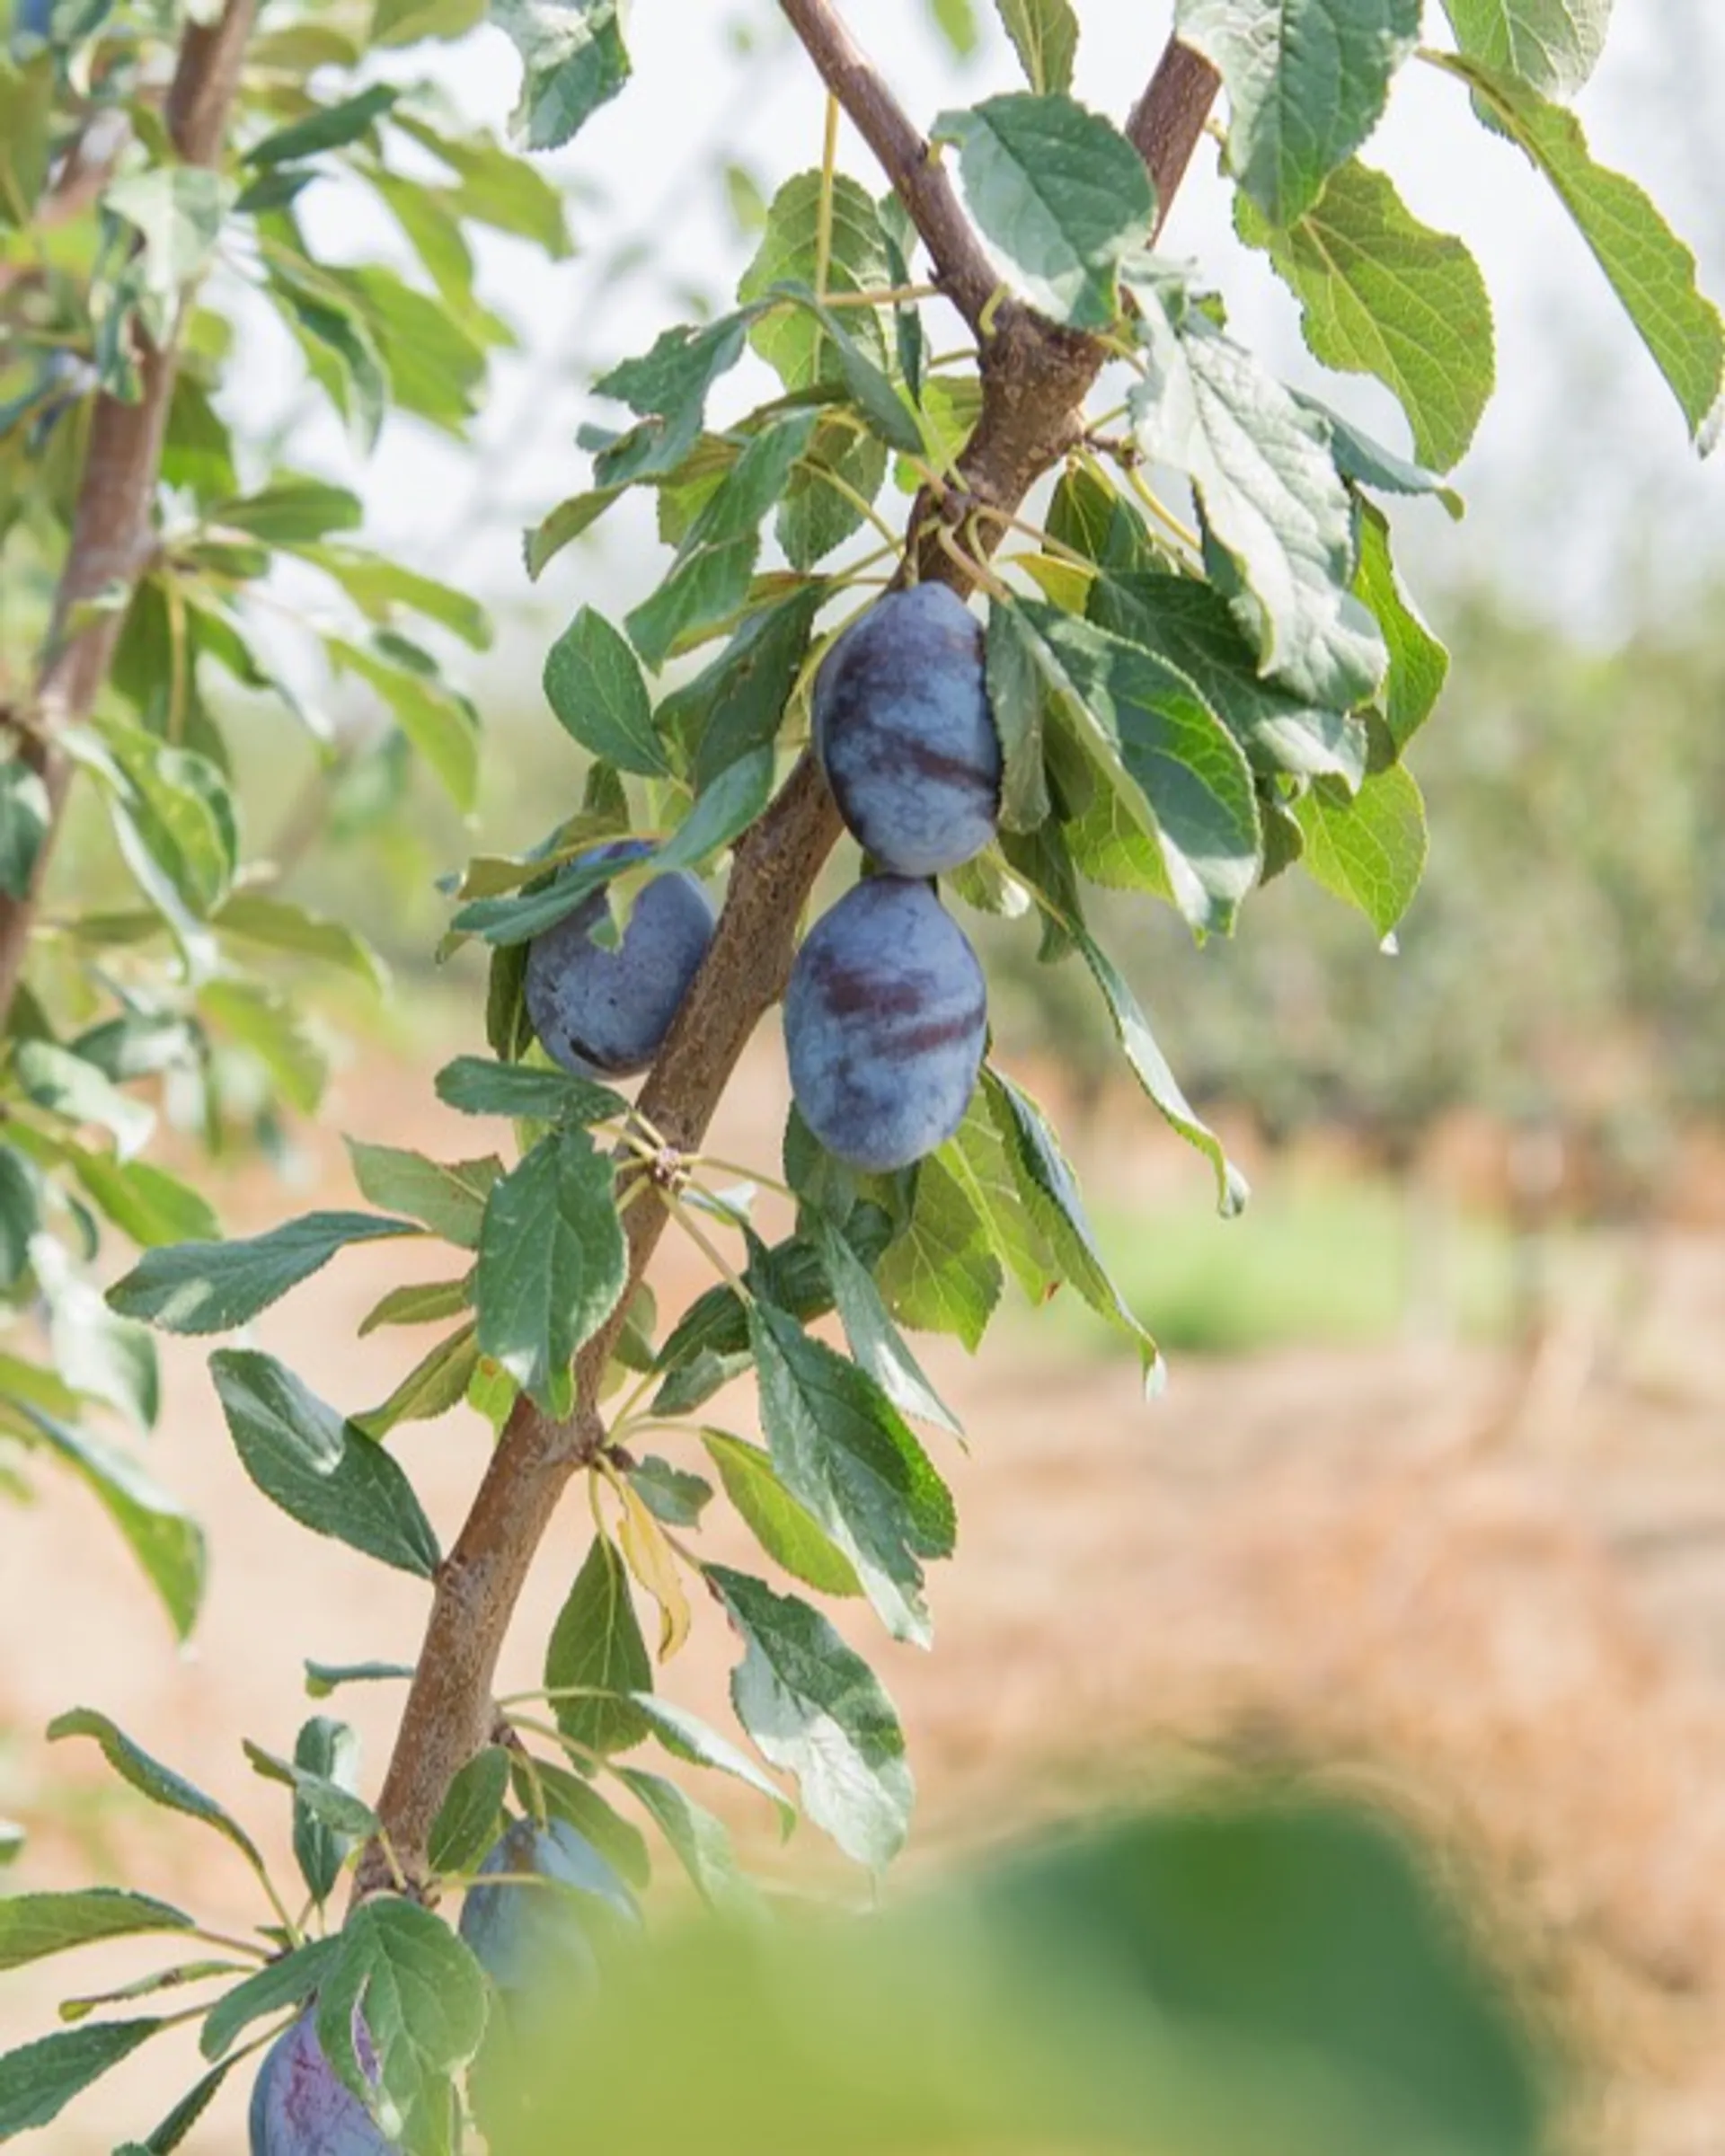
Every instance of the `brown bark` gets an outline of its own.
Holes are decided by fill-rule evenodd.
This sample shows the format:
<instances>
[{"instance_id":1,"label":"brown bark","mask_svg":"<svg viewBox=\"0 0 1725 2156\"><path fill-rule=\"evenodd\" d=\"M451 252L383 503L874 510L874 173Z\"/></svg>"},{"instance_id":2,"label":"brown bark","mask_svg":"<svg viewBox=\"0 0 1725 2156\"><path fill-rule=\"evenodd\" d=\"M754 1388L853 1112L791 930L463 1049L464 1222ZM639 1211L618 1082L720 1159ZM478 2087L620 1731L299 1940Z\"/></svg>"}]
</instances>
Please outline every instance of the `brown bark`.
<instances>
[{"instance_id":1,"label":"brown bark","mask_svg":"<svg viewBox=\"0 0 1725 2156\"><path fill-rule=\"evenodd\" d=\"M102 395L96 399L68 552L57 591L45 660L36 685L34 719L22 752L47 783L52 817L29 894L20 899L0 895L0 1029L4 1028L24 963L42 881L70 780L70 766L55 741L61 728L88 716L106 679L122 625L123 610L110 608L76 625L75 612L111 585L130 586L149 558L152 507L176 371L176 352L170 347L146 349L140 357L141 395L135 404ZM178 155L187 163L211 167L218 162L254 10L254 0L231 0L220 19L209 27L189 26L184 35L165 109L170 133Z\"/></svg>"},{"instance_id":2,"label":"brown bark","mask_svg":"<svg viewBox=\"0 0 1725 2156\"><path fill-rule=\"evenodd\" d=\"M465 1524L440 1574L419 1664L378 1806L396 1858L412 1884L422 1882L427 1838L452 1776L490 1735L495 1667L518 1592L564 1483L603 1444L597 1389L623 1324L627 1299L577 1359L578 1407L567 1422L552 1422L523 1397L511 1414ZM805 753L766 811L739 844L715 941L641 1092L641 1113L677 1149L697 1148L749 1036L784 988L801 913L842 826L816 762ZM1083 402L1103 361L1101 348L1008 300L997 305L983 343L984 405L978 426L958 464L962 495L1013 513L1033 484L1079 436ZM998 283L943 172L827 0L781 0L817 67L878 157L916 224L944 289L978 331ZM1182 177L1218 84L1207 65L1172 42L1128 124L1158 185L1158 229ZM668 1216L650 1195L632 1205L626 1220L631 1292L649 1265ZM919 545L919 573L966 588L967 575L932 535L941 511L924 496L913 511L913 531L931 527ZM389 1865L372 1850L356 1883L361 1894L391 1884ZM983 517L967 526L966 544L986 553L999 541L999 521Z\"/></svg>"}]
</instances>

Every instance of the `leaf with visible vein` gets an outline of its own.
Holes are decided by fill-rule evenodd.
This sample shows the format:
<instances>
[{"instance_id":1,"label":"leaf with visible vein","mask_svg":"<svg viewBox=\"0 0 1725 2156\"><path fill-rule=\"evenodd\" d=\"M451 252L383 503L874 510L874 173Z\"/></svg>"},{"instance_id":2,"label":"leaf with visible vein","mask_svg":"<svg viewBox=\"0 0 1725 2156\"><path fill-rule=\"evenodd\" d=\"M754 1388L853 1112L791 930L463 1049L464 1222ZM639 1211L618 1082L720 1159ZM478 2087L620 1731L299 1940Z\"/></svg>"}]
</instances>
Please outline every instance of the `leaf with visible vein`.
<instances>
[{"instance_id":1,"label":"leaf with visible vein","mask_svg":"<svg viewBox=\"0 0 1725 2156\"><path fill-rule=\"evenodd\" d=\"M1420 29L1420 0L1178 0L1174 24L1181 41L1208 59L1221 75L1229 98L1228 163L1239 184L1274 225L1292 224L1317 199L1329 175L1358 148L1378 124L1393 74L1412 50Z\"/></svg>"},{"instance_id":2,"label":"leaf with visible vein","mask_svg":"<svg viewBox=\"0 0 1725 2156\"><path fill-rule=\"evenodd\" d=\"M1301 864L1319 885L1358 908L1382 937L1389 934L1408 908L1420 879L1429 847L1423 802L1418 786L1406 767L1396 764L1369 779L1351 801L1322 781L1294 808L1305 841Z\"/></svg>"},{"instance_id":3,"label":"leaf with visible vein","mask_svg":"<svg viewBox=\"0 0 1725 2156\"><path fill-rule=\"evenodd\" d=\"M354 1242L420 1233L418 1224L358 1213L318 1212L290 1222L259 1237L224 1242L188 1242L147 1251L136 1268L109 1290L108 1302L116 1311L178 1333L206 1334L230 1330L248 1321L325 1264L339 1250Z\"/></svg>"},{"instance_id":4,"label":"leaf with visible vein","mask_svg":"<svg viewBox=\"0 0 1725 2156\"><path fill-rule=\"evenodd\" d=\"M1725 378L1725 330L1717 307L1698 290L1694 255L1671 231L1646 193L1632 181L1591 161L1582 129L1572 115L1516 81L1462 58L1443 55L1442 64L1471 84L1486 110L1545 174L1570 214L1676 398L1702 454L1710 452L1717 437L1722 382Z\"/></svg>"},{"instance_id":5,"label":"leaf with visible vein","mask_svg":"<svg viewBox=\"0 0 1725 2156\"><path fill-rule=\"evenodd\" d=\"M1235 199L1235 225L1245 243L1263 250L1302 305L1302 329L1313 354L1333 370L1374 375L1397 396L1407 416L1420 459L1446 471L1465 453L1493 389L1495 376L1491 303L1477 263L1462 241L1425 225L1410 215L1388 177L1352 161L1331 174L1321 199L1295 224L1278 232L1242 193Z\"/></svg>"}]
</instances>

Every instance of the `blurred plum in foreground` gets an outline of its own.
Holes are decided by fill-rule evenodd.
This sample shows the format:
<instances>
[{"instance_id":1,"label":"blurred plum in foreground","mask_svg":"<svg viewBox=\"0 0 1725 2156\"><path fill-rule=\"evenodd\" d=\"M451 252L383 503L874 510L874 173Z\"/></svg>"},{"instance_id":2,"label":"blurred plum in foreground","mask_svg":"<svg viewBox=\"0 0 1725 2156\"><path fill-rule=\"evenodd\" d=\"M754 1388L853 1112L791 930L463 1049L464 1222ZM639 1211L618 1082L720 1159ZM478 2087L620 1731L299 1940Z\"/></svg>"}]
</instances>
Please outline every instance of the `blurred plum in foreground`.
<instances>
[{"instance_id":1,"label":"blurred plum in foreground","mask_svg":"<svg viewBox=\"0 0 1725 2156\"><path fill-rule=\"evenodd\" d=\"M268 2051L254 2084L249 2113L249 2156L385 2156L394 2146L359 2099L340 2081L317 2040L314 2010L309 2006ZM356 2046L367 2073L376 2072L372 2047L362 2026L356 2025Z\"/></svg>"}]
</instances>

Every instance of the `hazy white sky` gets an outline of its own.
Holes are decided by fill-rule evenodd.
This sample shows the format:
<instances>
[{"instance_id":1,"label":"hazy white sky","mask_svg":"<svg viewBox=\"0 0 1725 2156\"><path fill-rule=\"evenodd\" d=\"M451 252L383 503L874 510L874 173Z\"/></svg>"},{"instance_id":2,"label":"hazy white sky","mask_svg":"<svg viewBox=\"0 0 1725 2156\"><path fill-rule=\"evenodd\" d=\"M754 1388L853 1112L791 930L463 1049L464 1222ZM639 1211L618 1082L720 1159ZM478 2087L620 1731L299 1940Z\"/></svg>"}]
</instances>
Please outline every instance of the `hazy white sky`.
<instances>
[{"instance_id":1,"label":"hazy white sky","mask_svg":"<svg viewBox=\"0 0 1725 2156\"><path fill-rule=\"evenodd\" d=\"M723 159L745 164L766 191L818 158L823 100L818 82L770 7L635 0L630 27L636 80L548 165L597 198L574 209L579 258L557 266L507 243L484 250L486 295L523 331L524 352L500 368L480 468L411 422L392 423L365 486L381 542L482 590L504 607L565 608L578 589L638 596L650 523L606 521L602 543L555 564L535 598L518 572L518 529L587 479L573 429L587 415L579 381L688 313L678 287L721 303L748 254L715 178ZM1725 551L1725 462L1696 464L1677 411L1564 212L1516 150L1481 133L1455 81L1411 65L1368 157L1393 174L1414 213L1465 238L1481 261L1496 305L1500 389L1459 478L1474 512L1459 529L1432 508L1397 509L1405 558L1446 579L1483 550L1498 572L1531 594L1557 591L1569 612L1607 622L1626 590L1693 571ZM1579 105L1596 155L1643 181L1697 250L1710 289L1725 290L1725 232L1706 114L1690 110L1694 84L1725 80L1725 10L1713 0L1620 0L1611 49ZM1232 239L1227 195L1204 146L1163 242L1171 252L1197 254L1225 292L1235 331L1292 377L1309 381L1400 447L1407 437L1395 407L1375 385L1323 376L1303 351L1291 301L1261 262ZM1016 83L1015 66L987 8L985 48L961 66L930 24L926 0L852 0L847 16L916 119ZM1084 30L1075 93L1097 108L1119 114L1154 64L1172 8L1136 0L1081 0ZM421 55L467 112L496 123L514 101L517 62L501 33L483 32L450 55L429 47ZM610 275L619 252L641 241L656 251L652 270ZM871 186L880 184L867 150L846 128L842 159ZM353 205L323 190L325 226L352 225ZM741 25L759 32L753 57L738 55Z\"/></svg>"}]
</instances>

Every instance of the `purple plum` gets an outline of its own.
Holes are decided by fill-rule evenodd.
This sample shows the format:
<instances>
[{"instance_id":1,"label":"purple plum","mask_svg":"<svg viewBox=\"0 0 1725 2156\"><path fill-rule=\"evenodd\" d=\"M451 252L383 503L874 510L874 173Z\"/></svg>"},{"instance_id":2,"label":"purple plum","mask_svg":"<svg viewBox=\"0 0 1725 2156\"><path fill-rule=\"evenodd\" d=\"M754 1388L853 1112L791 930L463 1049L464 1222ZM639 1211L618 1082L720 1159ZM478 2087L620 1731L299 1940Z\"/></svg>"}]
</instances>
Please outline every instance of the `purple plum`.
<instances>
[{"instance_id":1,"label":"purple plum","mask_svg":"<svg viewBox=\"0 0 1725 2156\"><path fill-rule=\"evenodd\" d=\"M249 2156L389 2156L394 2146L362 2103L338 2078L316 2038L314 2010L309 2006L267 2052L253 2087L249 2113ZM356 2046L367 2075L376 2075L376 2060L364 2026L356 2025Z\"/></svg>"},{"instance_id":2,"label":"purple plum","mask_svg":"<svg viewBox=\"0 0 1725 2156\"><path fill-rule=\"evenodd\" d=\"M685 871L674 871L651 879L641 890L619 944L606 950L591 938L606 910L605 888L597 889L561 920L531 941L526 962L525 993L528 1016L547 1054L561 1066L579 1076L607 1079L636 1074L650 1065L707 950L715 926L712 906L697 880ZM598 861L632 862L651 852L641 841L622 841L584 853L570 864L571 870Z\"/></svg>"},{"instance_id":3,"label":"purple plum","mask_svg":"<svg viewBox=\"0 0 1725 2156\"><path fill-rule=\"evenodd\" d=\"M563 1820L553 1820L541 1829L526 1819L511 1823L480 1866L480 1874L534 1874L548 1882L544 1886L517 1884L470 1886L460 1915L459 1934L502 1991L517 1993L562 1979L564 1984L588 1981L597 1970L595 1956L582 1921L581 1902L596 1903L632 1922L638 1915L632 1895L608 1863L587 1840Z\"/></svg>"},{"instance_id":4,"label":"purple plum","mask_svg":"<svg viewBox=\"0 0 1725 2156\"><path fill-rule=\"evenodd\" d=\"M975 1086L986 1041L986 994L983 972L969 942L926 884L883 875L860 882L819 921L798 952L786 993L783 1021L792 1091L806 1123L826 1149L854 1167L881 1173L908 1165L942 1144L960 1124Z\"/></svg>"},{"instance_id":5,"label":"purple plum","mask_svg":"<svg viewBox=\"0 0 1725 2156\"><path fill-rule=\"evenodd\" d=\"M825 774L847 827L882 869L913 878L943 872L969 860L991 842L997 824L1003 755L986 691L981 625L952 591L940 583L924 583L884 596L838 638L820 665L813 694L813 738Z\"/></svg>"}]
</instances>

